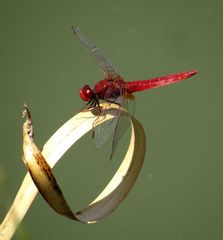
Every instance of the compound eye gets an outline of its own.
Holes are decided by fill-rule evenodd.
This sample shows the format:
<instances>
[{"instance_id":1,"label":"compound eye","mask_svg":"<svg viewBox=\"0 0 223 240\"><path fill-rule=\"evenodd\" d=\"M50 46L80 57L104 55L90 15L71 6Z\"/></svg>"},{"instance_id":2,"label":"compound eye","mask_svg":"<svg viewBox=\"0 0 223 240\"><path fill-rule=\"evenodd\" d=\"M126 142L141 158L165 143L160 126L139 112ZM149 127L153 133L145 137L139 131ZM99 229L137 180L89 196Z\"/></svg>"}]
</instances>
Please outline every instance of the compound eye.
<instances>
[{"instance_id":1,"label":"compound eye","mask_svg":"<svg viewBox=\"0 0 223 240\"><path fill-rule=\"evenodd\" d=\"M86 85L84 86L83 86L79 93L80 96L82 100L87 101L93 100L92 99L94 96L93 90L88 86L90 85Z\"/></svg>"}]
</instances>

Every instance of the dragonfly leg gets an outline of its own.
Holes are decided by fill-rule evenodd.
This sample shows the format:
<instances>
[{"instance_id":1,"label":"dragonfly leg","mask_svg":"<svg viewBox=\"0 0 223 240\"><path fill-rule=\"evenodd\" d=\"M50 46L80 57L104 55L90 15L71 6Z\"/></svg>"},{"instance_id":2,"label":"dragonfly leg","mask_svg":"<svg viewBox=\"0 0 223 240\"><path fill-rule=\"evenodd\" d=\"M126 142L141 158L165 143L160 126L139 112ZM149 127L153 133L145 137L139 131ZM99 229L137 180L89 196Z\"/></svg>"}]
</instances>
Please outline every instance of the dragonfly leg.
<instances>
[{"instance_id":1,"label":"dragonfly leg","mask_svg":"<svg viewBox=\"0 0 223 240\"><path fill-rule=\"evenodd\" d=\"M101 108L100 107L98 98L94 97L96 98L94 98L85 104L83 108L82 107L80 111L84 111L92 109L96 107L98 107L101 113Z\"/></svg>"}]
</instances>

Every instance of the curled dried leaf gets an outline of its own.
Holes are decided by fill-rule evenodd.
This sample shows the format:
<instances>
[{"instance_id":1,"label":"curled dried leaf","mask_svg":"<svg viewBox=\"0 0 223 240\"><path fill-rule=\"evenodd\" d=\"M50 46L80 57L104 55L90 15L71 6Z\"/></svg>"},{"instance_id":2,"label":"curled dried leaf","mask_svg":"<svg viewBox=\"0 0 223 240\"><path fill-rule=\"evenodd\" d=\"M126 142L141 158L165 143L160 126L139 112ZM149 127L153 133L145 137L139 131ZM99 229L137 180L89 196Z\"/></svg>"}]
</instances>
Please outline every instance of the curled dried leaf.
<instances>
[{"instance_id":1,"label":"curled dried leaf","mask_svg":"<svg viewBox=\"0 0 223 240\"><path fill-rule=\"evenodd\" d=\"M106 216L117 207L129 192L137 177L143 161L145 152L145 137L143 129L139 122L133 117L131 117L132 127L132 134L128 150L124 159L116 174L101 194L87 207L82 210L78 211L74 214L67 203L57 182L51 170L51 168L41 153L36 147L32 138L28 135L30 126L28 117L24 125L24 132L23 159L27 166L33 180L41 194L51 207L59 213L69 218L83 222L88 223L96 222L97 220ZM50 145L55 147L55 143L61 138L53 137L54 141L52 141ZM108 109L106 116L112 117L112 109ZM68 129L69 134L72 132L73 126ZM64 134L63 140L68 138L68 134ZM53 148L48 145L48 149L52 149ZM27 142L29 143L27 147Z\"/></svg>"},{"instance_id":2,"label":"curled dried leaf","mask_svg":"<svg viewBox=\"0 0 223 240\"><path fill-rule=\"evenodd\" d=\"M72 219L87 223L92 223L106 216L118 206L129 192L135 181L140 171L144 158L146 145L145 142L145 136L143 128L139 122L133 117L131 117L132 133L130 143L125 157L122 163L113 178L98 197L84 209L78 211L74 214L65 200L53 174L51 169L60 159L67 150L79 139L85 134L92 129L92 125L97 117L94 111L85 111L79 113L66 122L62 127L57 130L44 146L41 153L33 142L34 135L32 125L32 121L30 112L23 114L28 118L24 125L24 134L23 157L25 164L35 170L31 170L31 175L27 173L12 205L5 218L0 226L0 234L2 240L11 239L18 226L29 208L39 189L41 193L51 207L61 214L66 216ZM104 121L114 118L113 111L106 106L107 112ZM26 112L29 109L25 107ZM52 192L56 189L56 193ZM118 107L114 105L113 108Z\"/></svg>"}]
</instances>

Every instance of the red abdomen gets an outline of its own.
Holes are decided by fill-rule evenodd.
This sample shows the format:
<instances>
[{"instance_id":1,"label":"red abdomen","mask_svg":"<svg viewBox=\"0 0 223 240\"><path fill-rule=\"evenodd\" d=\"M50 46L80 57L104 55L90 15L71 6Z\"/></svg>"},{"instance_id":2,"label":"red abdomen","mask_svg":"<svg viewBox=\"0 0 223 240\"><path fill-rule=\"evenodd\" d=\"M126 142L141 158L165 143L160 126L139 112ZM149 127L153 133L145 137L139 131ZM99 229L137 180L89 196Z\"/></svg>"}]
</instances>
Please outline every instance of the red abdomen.
<instances>
[{"instance_id":1,"label":"red abdomen","mask_svg":"<svg viewBox=\"0 0 223 240\"><path fill-rule=\"evenodd\" d=\"M196 69L192 71L179 73L166 76L164 76L157 78L146 80L141 80L129 82L127 82L127 91L131 93L133 92L140 91L148 89L166 85L183 80L188 78L197 73Z\"/></svg>"}]
</instances>

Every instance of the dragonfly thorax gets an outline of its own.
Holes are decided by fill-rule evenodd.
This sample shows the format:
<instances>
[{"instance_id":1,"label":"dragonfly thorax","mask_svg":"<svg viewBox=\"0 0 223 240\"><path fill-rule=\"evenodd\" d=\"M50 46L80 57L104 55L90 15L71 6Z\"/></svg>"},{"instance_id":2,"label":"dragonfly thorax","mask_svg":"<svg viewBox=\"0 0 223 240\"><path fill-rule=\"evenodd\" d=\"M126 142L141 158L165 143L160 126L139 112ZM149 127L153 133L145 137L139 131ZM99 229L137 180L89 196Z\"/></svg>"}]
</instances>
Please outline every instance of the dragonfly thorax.
<instances>
[{"instance_id":1,"label":"dragonfly thorax","mask_svg":"<svg viewBox=\"0 0 223 240\"><path fill-rule=\"evenodd\" d=\"M94 97L95 99L95 95L93 91L90 87L89 85L84 85L86 86L83 86L79 93L80 96L82 100L87 101L91 101Z\"/></svg>"}]
</instances>

